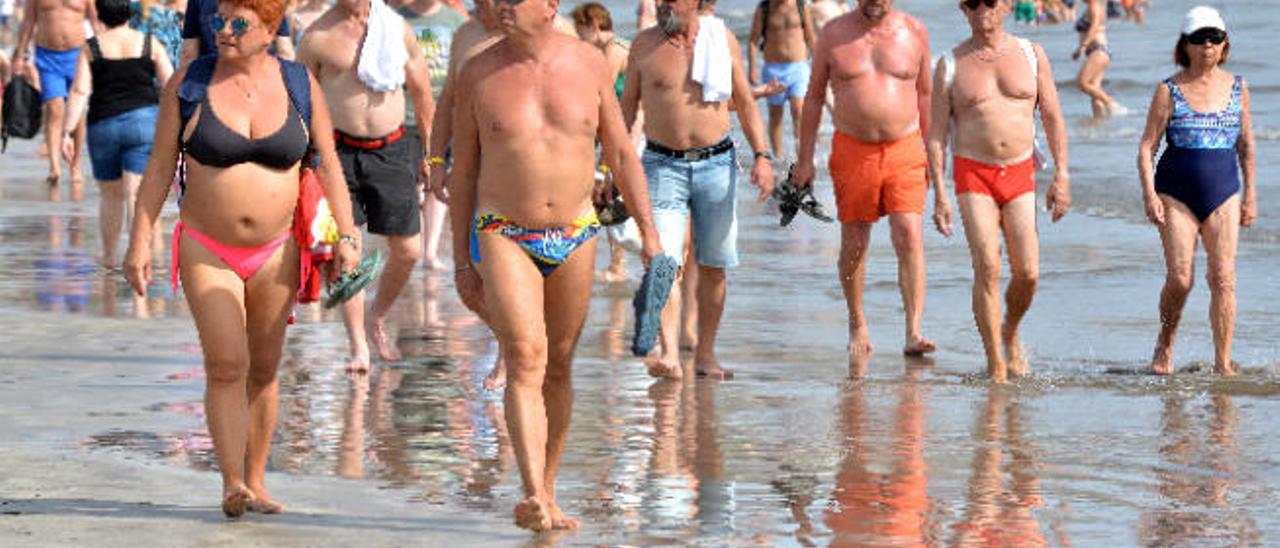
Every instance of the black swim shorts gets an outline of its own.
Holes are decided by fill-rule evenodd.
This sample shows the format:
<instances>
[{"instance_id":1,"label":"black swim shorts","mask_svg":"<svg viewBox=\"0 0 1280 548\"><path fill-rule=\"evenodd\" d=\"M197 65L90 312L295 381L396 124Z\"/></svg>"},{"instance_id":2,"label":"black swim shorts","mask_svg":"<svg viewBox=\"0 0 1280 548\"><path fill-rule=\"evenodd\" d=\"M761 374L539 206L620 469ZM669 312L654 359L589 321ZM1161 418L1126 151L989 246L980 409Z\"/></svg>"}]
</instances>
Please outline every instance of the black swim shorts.
<instances>
[{"instance_id":1,"label":"black swim shorts","mask_svg":"<svg viewBox=\"0 0 1280 548\"><path fill-rule=\"evenodd\" d=\"M367 224L370 233L387 236L408 236L418 234L421 230L418 184L418 166L422 157L421 141L416 127L405 127L403 135L395 139L380 139L390 142L374 147L357 145L356 141L379 141L379 139L344 138L339 134L335 144L351 197L354 219L357 225Z\"/></svg>"}]
</instances>

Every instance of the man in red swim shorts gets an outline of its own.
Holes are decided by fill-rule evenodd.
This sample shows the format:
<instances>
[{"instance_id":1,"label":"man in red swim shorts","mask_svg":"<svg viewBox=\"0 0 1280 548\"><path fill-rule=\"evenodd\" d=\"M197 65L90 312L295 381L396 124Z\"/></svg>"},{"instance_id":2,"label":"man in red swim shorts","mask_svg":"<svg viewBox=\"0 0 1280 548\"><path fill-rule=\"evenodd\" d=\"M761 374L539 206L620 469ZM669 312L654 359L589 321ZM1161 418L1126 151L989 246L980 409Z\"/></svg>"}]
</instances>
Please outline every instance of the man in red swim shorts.
<instances>
[{"instance_id":1,"label":"man in red swim shorts","mask_svg":"<svg viewBox=\"0 0 1280 548\"><path fill-rule=\"evenodd\" d=\"M1007 375L1024 376L1028 369L1019 340L1019 324L1032 302L1038 279L1038 242L1035 206L1035 114L1038 106L1056 168L1054 180L1047 192L1047 203L1055 223L1065 214L1070 204L1066 132L1049 63L1040 46L1003 32L1003 23L1011 8L1010 0L965 0L959 5L972 30L972 37L943 55L935 72L928 151L930 180L935 188L935 222L940 233L951 236L952 214L944 177L946 148L951 137L956 194L975 270L973 293L974 314L985 348L989 372L994 382L1005 382ZM1005 296L1008 307L1000 324L999 281L1001 273L1000 238L1002 230L1009 256L1011 278Z\"/></svg>"},{"instance_id":2,"label":"man in red swim shorts","mask_svg":"<svg viewBox=\"0 0 1280 548\"><path fill-rule=\"evenodd\" d=\"M866 357L873 350L861 305L868 243L873 223L888 215L899 268L899 285L906 314L905 354L918 355L936 350L936 345L923 336L920 325L925 293L925 268L922 240L922 218L926 188L926 158L923 139L929 124L931 87L927 30L919 20L893 8L894 0L861 0L855 10L831 20L823 28L814 54L812 74L801 118L800 149L791 179L799 187L808 187L814 178L814 150L829 82L834 97L833 122L836 131L829 164L842 231L839 271L849 312L850 358Z\"/></svg>"}]
</instances>

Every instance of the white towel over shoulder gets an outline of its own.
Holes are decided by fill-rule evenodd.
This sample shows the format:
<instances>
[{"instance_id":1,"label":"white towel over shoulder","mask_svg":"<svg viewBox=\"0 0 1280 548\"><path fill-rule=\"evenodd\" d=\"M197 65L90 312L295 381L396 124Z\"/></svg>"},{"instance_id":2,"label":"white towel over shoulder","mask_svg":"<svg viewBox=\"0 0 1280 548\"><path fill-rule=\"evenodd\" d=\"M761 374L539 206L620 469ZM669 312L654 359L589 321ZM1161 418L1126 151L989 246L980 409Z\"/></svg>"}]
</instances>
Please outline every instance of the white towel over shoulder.
<instances>
[{"instance_id":1,"label":"white towel over shoulder","mask_svg":"<svg viewBox=\"0 0 1280 548\"><path fill-rule=\"evenodd\" d=\"M403 18L381 0L371 0L371 6L365 35L357 67L357 75L366 86L377 92L388 92L399 88L405 83L405 68L409 55L405 43Z\"/></svg>"},{"instance_id":2,"label":"white towel over shoulder","mask_svg":"<svg viewBox=\"0 0 1280 548\"><path fill-rule=\"evenodd\" d=\"M703 102L718 103L729 99L732 95L732 58L727 37L727 31L723 20L709 15L699 17L699 29L695 40L691 71L691 78L703 86Z\"/></svg>"}]
</instances>

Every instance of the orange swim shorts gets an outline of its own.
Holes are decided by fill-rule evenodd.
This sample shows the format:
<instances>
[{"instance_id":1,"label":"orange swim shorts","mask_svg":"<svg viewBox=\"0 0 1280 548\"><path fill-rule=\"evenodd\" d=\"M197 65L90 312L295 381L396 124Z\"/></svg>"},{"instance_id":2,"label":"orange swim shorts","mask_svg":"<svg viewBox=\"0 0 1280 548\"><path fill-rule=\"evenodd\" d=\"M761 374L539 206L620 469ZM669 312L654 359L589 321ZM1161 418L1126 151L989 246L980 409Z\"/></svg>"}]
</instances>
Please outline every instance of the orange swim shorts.
<instances>
[{"instance_id":1,"label":"orange swim shorts","mask_svg":"<svg viewBox=\"0 0 1280 548\"><path fill-rule=\"evenodd\" d=\"M923 213L927 184L926 168L927 159L920 133L916 132L891 142L868 143L839 132L835 133L829 163L829 168L833 182L839 220L843 223L856 221L873 222L890 213Z\"/></svg>"},{"instance_id":2,"label":"orange swim shorts","mask_svg":"<svg viewBox=\"0 0 1280 548\"><path fill-rule=\"evenodd\" d=\"M1034 158L1030 157L1023 161L1009 166L990 165L958 156L953 156L953 171L957 195L970 192L991 196L1000 208L1019 196L1036 190Z\"/></svg>"}]
</instances>

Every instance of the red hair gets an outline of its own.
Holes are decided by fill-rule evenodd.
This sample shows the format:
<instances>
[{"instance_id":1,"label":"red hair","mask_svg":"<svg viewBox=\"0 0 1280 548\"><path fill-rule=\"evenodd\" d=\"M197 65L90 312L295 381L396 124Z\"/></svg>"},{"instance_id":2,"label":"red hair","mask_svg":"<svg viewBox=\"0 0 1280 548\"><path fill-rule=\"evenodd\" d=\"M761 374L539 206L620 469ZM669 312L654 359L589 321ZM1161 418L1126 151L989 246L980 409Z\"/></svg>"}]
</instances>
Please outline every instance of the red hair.
<instances>
[{"instance_id":1,"label":"red hair","mask_svg":"<svg viewBox=\"0 0 1280 548\"><path fill-rule=\"evenodd\" d=\"M234 7L240 7L248 9L254 12L266 27L269 33L274 35L283 18L288 0L217 0L221 3L225 3Z\"/></svg>"}]
</instances>

